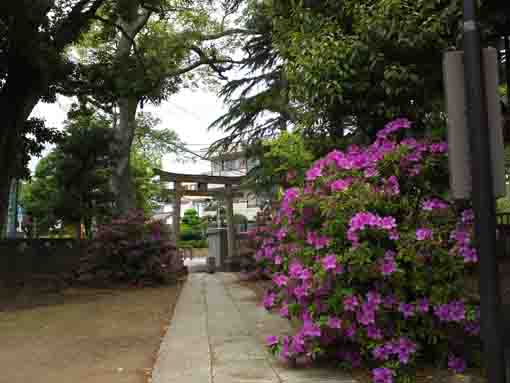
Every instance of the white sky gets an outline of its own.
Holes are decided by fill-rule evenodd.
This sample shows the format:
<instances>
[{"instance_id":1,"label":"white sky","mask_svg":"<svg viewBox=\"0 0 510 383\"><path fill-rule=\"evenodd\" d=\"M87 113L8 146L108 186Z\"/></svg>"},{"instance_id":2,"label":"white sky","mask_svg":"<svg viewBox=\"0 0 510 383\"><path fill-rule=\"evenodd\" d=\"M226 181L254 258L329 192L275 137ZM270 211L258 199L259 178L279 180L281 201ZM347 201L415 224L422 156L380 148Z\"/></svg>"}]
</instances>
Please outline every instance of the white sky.
<instances>
[{"instance_id":1,"label":"white sky","mask_svg":"<svg viewBox=\"0 0 510 383\"><path fill-rule=\"evenodd\" d=\"M186 144L188 149L198 152L223 136L223 132L215 131L208 131L208 125L226 112L226 107L221 100L213 93L204 89L193 90L183 89L168 100L157 106L146 104L144 110L152 113L162 121L160 127L173 129ZM39 103L31 115L44 118L49 126L62 128L71 100L60 96L56 104ZM175 156L169 155L164 158L163 163L164 170L176 172L197 174L210 171L210 162L201 160L181 162L176 161ZM33 158L30 165L31 170L35 168L38 158Z\"/></svg>"}]
</instances>

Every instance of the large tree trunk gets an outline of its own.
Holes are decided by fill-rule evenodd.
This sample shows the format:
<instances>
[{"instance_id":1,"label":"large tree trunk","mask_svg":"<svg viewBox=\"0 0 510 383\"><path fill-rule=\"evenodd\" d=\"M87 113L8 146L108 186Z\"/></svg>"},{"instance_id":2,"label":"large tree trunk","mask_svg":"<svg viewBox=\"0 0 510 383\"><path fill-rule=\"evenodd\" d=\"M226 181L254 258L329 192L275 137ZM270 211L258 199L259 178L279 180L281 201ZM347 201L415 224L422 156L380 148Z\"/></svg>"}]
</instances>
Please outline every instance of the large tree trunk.
<instances>
[{"instance_id":1,"label":"large tree trunk","mask_svg":"<svg viewBox=\"0 0 510 383\"><path fill-rule=\"evenodd\" d=\"M91 3L79 2L73 7L68 16L57 30L54 37L54 51L48 53L44 46L42 35L46 33L39 30L49 6L53 2L26 0L3 2L7 5L0 10L9 14L9 22L7 26L8 40L7 78L5 83L0 85L0 114L1 118L0 127L0 234L5 224L8 208L9 193L11 181L19 170L22 149L20 143L25 122L40 99L46 92L55 68L54 63L54 57L62 52L65 47L77 39L82 31L105 0L96 0Z\"/></svg>"},{"instance_id":2,"label":"large tree trunk","mask_svg":"<svg viewBox=\"0 0 510 383\"><path fill-rule=\"evenodd\" d=\"M112 185L115 198L117 213L123 215L136 207L136 195L130 169L130 154L136 127L136 114L138 103L138 99L136 94L123 95L118 99L119 115L118 121L114 126L116 133L118 148L118 158L112 181ZM123 77L124 83L130 83L130 73L133 68L129 68L130 57L133 55L133 42L137 35L147 22L150 16L150 11L144 10L139 14L139 2L128 0L123 2L124 11L121 15L121 23L123 31L119 38L119 42L116 53L116 59L120 67L119 77ZM126 88L122 91L126 93Z\"/></svg>"},{"instance_id":3,"label":"large tree trunk","mask_svg":"<svg viewBox=\"0 0 510 383\"><path fill-rule=\"evenodd\" d=\"M135 97L127 97L119 100L119 121L116 127L116 134L118 149L118 156L112 180L112 184L116 202L117 213L123 215L136 207L136 195L134 185L131 176L131 169L130 158L132 144L136 127L136 113L138 101Z\"/></svg>"},{"instance_id":4,"label":"large tree trunk","mask_svg":"<svg viewBox=\"0 0 510 383\"><path fill-rule=\"evenodd\" d=\"M7 216L9 201L9 195L11 182L17 175L20 169L22 152L20 146L20 142L24 124L40 97L37 92L17 91L17 89L11 90L8 86L4 91L4 96L0 98L0 115L3 121L0 127L0 233L3 233ZM19 87L23 87L22 83Z\"/></svg>"},{"instance_id":5,"label":"large tree trunk","mask_svg":"<svg viewBox=\"0 0 510 383\"><path fill-rule=\"evenodd\" d=\"M2 119L0 126L0 233L3 233L4 226L6 221L9 202L9 197L10 187L12 179L16 177L20 169L21 163L22 148L20 148L20 143L23 132L23 128L26 120L39 100L43 93L40 86L41 80L30 65L24 65L17 52L13 52L9 60L14 64L9 69L9 76L7 82L4 86L0 95L0 115Z\"/></svg>"}]
</instances>

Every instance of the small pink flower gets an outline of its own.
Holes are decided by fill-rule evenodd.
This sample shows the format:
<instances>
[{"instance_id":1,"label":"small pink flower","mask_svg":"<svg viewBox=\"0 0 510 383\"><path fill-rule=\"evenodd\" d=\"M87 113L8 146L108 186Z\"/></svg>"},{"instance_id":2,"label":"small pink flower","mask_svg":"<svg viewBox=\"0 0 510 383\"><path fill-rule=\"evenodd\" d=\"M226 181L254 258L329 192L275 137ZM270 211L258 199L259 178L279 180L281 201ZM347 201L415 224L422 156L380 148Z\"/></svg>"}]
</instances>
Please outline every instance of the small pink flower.
<instances>
[{"instance_id":1,"label":"small pink flower","mask_svg":"<svg viewBox=\"0 0 510 383\"><path fill-rule=\"evenodd\" d=\"M329 317L328 319L327 326L333 329L340 329L342 326L342 320L338 318L334 317Z\"/></svg>"},{"instance_id":2,"label":"small pink flower","mask_svg":"<svg viewBox=\"0 0 510 383\"><path fill-rule=\"evenodd\" d=\"M331 255L328 255L322 260L322 264L324 268L326 271L331 270L335 270L337 266L336 256L333 254L329 254Z\"/></svg>"},{"instance_id":3,"label":"small pink flower","mask_svg":"<svg viewBox=\"0 0 510 383\"><path fill-rule=\"evenodd\" d=\"M422 241L430 239L432 239L433 233L431 229L425 228L421 228L416 230L416 238L418 241Z\"/></svg>"}]
</instances>

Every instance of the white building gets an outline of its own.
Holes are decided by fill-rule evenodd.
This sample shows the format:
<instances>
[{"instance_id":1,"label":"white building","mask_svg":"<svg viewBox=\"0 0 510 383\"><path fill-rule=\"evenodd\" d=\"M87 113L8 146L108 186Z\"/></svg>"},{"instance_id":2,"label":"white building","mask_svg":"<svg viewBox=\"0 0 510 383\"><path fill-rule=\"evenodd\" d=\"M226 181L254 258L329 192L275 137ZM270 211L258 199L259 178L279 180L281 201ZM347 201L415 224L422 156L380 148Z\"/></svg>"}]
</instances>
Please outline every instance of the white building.
<instances>
[{"instance_id":1,"label":"white building","mask_svg":"<svg viewBox=\"0 0 510 383\"><path fill-rule=\"evenodd\" d=\"M258 164L258 160L247 158L245 152L234 152L224 154L211 158L211 175L216 176L237 176L237 177L246 175ZM256 216L259 211L263 201L262 201L252 192L246 191L242 197L234 199L234 214L239 214L244 216L250 221L255 220Z\"/></svg>"},{"instance_id":2,"label":"white building","mask_svg":"<svg viewBox=\"0 0 510 383\"><path fill-rule=\"evenodd\" d=\"M250 170L258 164L257 160L247 159L243 151L242 152L230 153L211 158L211 170L203 175L238 177L247 175ZM263 201L261 201L254 193L246 191L243 196L234 199L234 214L243 215L250 221L254 221ZM217 211L208 209L213 199L209 197L204 197L184 196L181 200L181 207L180 214L182 218L185 211L189 209L195 209L200 217L206 216L217 217ZM166 204L161 210L154 213L154 218L161 220L168 224L172 224L172 218L173 204ZM182 187L189 190L197 190L198 185L195 183L182 183ZM209 190L216 188L223 188L225 185L209 185Z\"/></svg>"}]
</instances>

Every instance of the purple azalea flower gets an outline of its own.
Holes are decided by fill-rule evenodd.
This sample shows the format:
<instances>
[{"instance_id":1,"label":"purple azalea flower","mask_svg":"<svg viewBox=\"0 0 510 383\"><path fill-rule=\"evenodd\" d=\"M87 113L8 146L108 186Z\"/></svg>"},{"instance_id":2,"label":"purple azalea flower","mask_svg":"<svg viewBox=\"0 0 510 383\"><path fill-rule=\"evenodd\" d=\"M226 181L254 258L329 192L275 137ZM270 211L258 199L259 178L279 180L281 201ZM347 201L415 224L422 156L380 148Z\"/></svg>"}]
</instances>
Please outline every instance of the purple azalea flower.
<instances>
[{"instance_id":1,"label":"purple azalea flower","mask_svg":"<svg viewBox=\"0 0 510 383\"><path fill-rule=\"evenodd\" d=\"M374 383L393 383L394 372L390 369L385 367L379 367L381 368L376 368L372 370L373 380Z\"/></svg>"},{"instance_id":2,"label":"purple azalea flower","mask_svg":"<svg viewBox=\"0 0 510 383\"><path fill-rule=\"evenodd\" d=\"M374 167L370 167L370 168L365 169L364 173L364 177L367 178L377 177L379 174L378 169Z\"/></svg>"},{"instance_id":3,"label":"purple azalea flower","mask_svg":"<svg viewBox=\"0 0 510 383\"><path fill-rule=\"evenodd\" d=\"M391 295L389 295L383 298L383 306L388 309L390 309L394 307L398 304L398 301L395 296Z\"/></svg>"},{"instance_id":4,"label":"purple azalea flower","mask_svg":"<svg viewBox=\"0 0 510 383\"><path fill-rule=\"evenodd\" d=\"M282 274L277 274L273 277L273 281L278 287L282 287L287 285L288 281L288 277Z\"/></svg>"},{"instance_id":5,"label":"purple azalea flower","mask_svg":"<svg viewBox=\"0 0 510 383\"><path fill-rule=\"evenodd\" d=\"M430 152L438 154L439 153L444 153L448 151L448 147L447 143L443 142L439 142L441 143L434 143L429 146Z\"/></svg>"},{"instance_id":6,"label":"purple azalea flower","mask_svg":"<svg viewBox=\"0 0 510 383\"><path fill-rule=\"evenodd\" d=\"M406 319L415 315L415 308L413 304L401 303L400 302L399 308L399 312L401 312Z\"/></svg>"},{"instance_id":7,"label":"purple azalea flower","mask_svg":"<svg viewBox=\"0 0 510 383\"><path fill-rule=\"evenodd\" d=\"M342 326L342 320L338 318L334 317L329 317L328 319L327 326L333 329L340 329Z\"/></svg>"},{"instance_id":8,"label":"purple azalea flower","mask_svg":"<svg viewBox=\"0 0 510 383\"><path fill-rule=\"evenodd\" d=\"M399 234L396 230L392 230L389 234L389 238L392 240L396 240L395 241L399 239Z\"/></svg>"},{"instance_id":9,"label":"purple azalea flower","mask_svg":"<svg viewBox=\"0 0 510 383\"><path fill-rule=\"evenodd\" d=\"M299 275L299 279L303 280L304 281L310 280L312 278L313 274L311 270L305 267L301 270L301 271Z\"/></svg>"},{"instance_id":10,"label":"purple azalea flower","mask_svg":"<svg viewBox=\"0 0 510 383\"><path fill-rule=\"evenodd\" d=\"M274 345L278 344L279 341L277 336L271 335L266 337L266 344L269 346L274 346Z\"/></svg>"},{"instance_id":11,"label":"purple azalea flower","mask_svg":"<svg viewBox=\"0 0 510 383\"><path fill-rule=\"evenodd\" d=\"M389 276L395 272L396 272L397 268L397 264L394 258L394 252L387 252L384 258L379 263L379 270L383 276Z\"/></svg>"},{"instance_id":12,"label":"purple azalea flower","mask_svg":"<svg viewBox=\"0 0 510 383\"><path fill-rule=\"evenodd\" d=\"M381 346L377 346L372 350L372 354L376 360L380 360L384 361L388 359L391 354L391 350L387 347L384 345L379 345Z\"/></svg>"},{"instance_id":13,"label":"purple azalea flower","mask_svg":"<svg viewBox=\"0 0 510 383\"><path fill-rule=\"evenodd\" d=\"M434 307L434 314L438 317L441 322L462 322L465 318L465 307L463 302L459 301L452 301L451 303L438 305Z\"/></svg>"},{"instance_id":14,"label":"purple azalea flower","mask_svg":"<svg viewBox=\"0 0 510 383\"><path fill-rule=\"evenodd\" d=\"M474 219L474 213L472 209L468 209L464 211L463 211L461 215L461 219L462 223L466 224L470 224L473 223Z\"/></svg>"},{"instance_id":15,"label":"purple azalea flower","mask_svg":"<svg viewBox=\"0 0 510 383\"><path fill-rule=\"evenodd\" d=\"M367 327L367 337L374 340L381 340L383 337L382 331L378 328L373 325L371 325Z\"/></svg>"},{"instance_id":16,"label":"purple azalea flower","mask_svg":"<svg viewBox=\"0 0 510 383\"><path fill-rule=\"evenodd\" d=\"M330 186L332 192L336 192L343 191L349 188L352 183L352 179L350 178L346 178L348 179L339 179L332 182Z\"/></svg>"},{"instance_id":17,"label":"purple azalea flower","mask_svg":"<svg viewBox=\"0 0 510 383\"><path fill-rule=\"evenodd\" d=\"M287 233L288 232L286 228L282 228L278 230L276 234L276 238L280 241L281 241L286 237Z\"/></svg>"},{"instance_id":18,"label":"purple azalea flower","mask_svg":"<svg viewBox=\"0 0 510 383\"><path fill-rule=\"evenodd\" d=\"M282 346L279 357L285 361L289 358L290 354L290 341L291 343L290 337L286 336L282 338Z\"/></svg>"},{"instance_id":19,"label":"purple azalea flower","mask_svg":"<svg viewBox=\"0 0 510 383\"><path fill-rule=\"evenodd\" d=\"M356 296L352 295L345 297L343 301L344 310L347 311L355 311L357 306L359 306L359 302Z\"/></svg>"},{"instance_id":20,"label":"purple azalea flower","mask_svg":"<svg viewBox=\"0 0 510 383\"><path fill-rule=\"evenodd\" d=\"M269 310L270 309L274 306L276 298L276 294L272 293L267 293L269 294L266 294L263 300L263 304L265 308Z\"/></svg>"},{"instance_id":21,"label":"purple azalea flower","mask_svg":"<svg viewBox=\"0 0 510 383\"><path fill-rule=\"evenodd\" d=\"M283 318L288 318L289 316L289 311L288 306L287 304L283 304L279 311L280 316L285 317Z\"/></svg>"},{"instance_id":22,"label":"purple azalea flower","mask_svg":"<svg viewBox=\"0 0 510 383\"><path fill-rule=\"evenodd\" d=\"M363 303L361 310L357 312L357 318L358 322L365 326L367 326L375 323L375 311L372 305L365 303L364 305Z\"/></svg>"},{"instance_id":23,"label":"purple azalea flower","mask_svg":"<svg viewBox=\"0 0 510 383\"><path fill-rule=\"evenodd\" d=\"M384 129L383 129L377 133L377 138L380 139L384 139L386 138L393 133L394 133L402 129L409 129L411 126L411 122L407 119L403 118L399 118L387 124Z\"/></svg>"},{"instance_id":24,"label":"purple azalea flower","mask_svg":"<svg viewBox=\"0 0 510 383\"><path fill-rule=\"evenodd\" d=\"M427 299L425 298L423 298L418 301L417 310L422 313L427 313L429 310L429 303Z\"/></svg>"},{"instance_id":25,"label":"purple azalea flower","mask_svg":"<svg viewBox=\"0 0 510 383\"><path fill-rule=\"evenodd\" d=\"M313 181L322 175L322 166L316 164L306 172L306 181Z\"/></svg>"},{"instance_id":26,"label":"purple azalea flower","mask_svg":"<svg viewBox=\"0 0 510 383\"><path fill-rule=\"evenodd\" d=\"M304 336L313 337L320 337L321 335L321 331L320 326L317 325L310 320L311 321L305 321L301 330Z\"/></svg>"},{"instance_id":27,"label":"purple azalea flower","mask_svg":"<svg viewBox=\"0 0 510 383\"><path fill-rule=\"evenodd\" d=\"M465 326L464 328L467 333L472 336L478 336L480 333L480 323L477 321L473 322L468 322Z\"/></svg>"},{"instance_id":28,"label":"purple azalea flower","mask_svg":"<svg viewBox=\"0 0 510 383\"><path fill-rule=\"evenodd\" d=\"M386 194L391 195L399 195L400 193L400 189L397 177L394 176L390 176L387 181L385 187L384 187Z\"/></svg>"},{"instance_id":29,"label":"purple azalea flower","mask_svg":"<svg viewBox=\"0 0 510 383\"><path fill-rule=\"evenodd\" d=\"M471 237L469 231L457 229L452 231L450 235L450 239L456 241L458 246L466 246L470 244L471 242Z\"/></svg>"},{"instance_id":30,"label":"purple azalea flower","mask_svg":"<svg viewBox=\"0 0 510 383\"><path fill-rule=\"evenodd\" d=\"M303 334L299 333L292 337L291 344L291 351L296 354L299 354L305 351L305 340Z\"/></svg>"},{"instance_id":31,"label":"purple azalea flower","mask_svg":"<svg viewBox=\"0 0 510 383\"><path fill-rule=\"evenodd\" d=\"M432 239L433 233L431 229L425 228L421 228L416 230L416 239L419 241L423 241L428 239Z\"/></svg>"},{"instance_id":32,"label":"purple azalea flower","mask_svg":"<svg viewBox=\"0 0 510 383\"><path fill-rule=\"evenodd\" d=\"M464 263L477 263L478 261L478 257L476 249L473 248L468 246L466 246L460 248L460 254L463 258L464 259Z\"/></svg>"},{"instance_id":33,"label":"purple azalea flower","mask_svg":"<svg viewBox=\"0 0 510 383\"><path fill-rule=\"evenodd\" d=\"M457 373L461 373L465 371L466 367L466 364L464 360L460 358L450 355L448 359L448 368L452 370Z\"/></svg>"},{"instance_id":34,"label":"purple azalea flower","mask_svg":"<svg viewBox=\"0 0 510 383\"><path fill-rule=\"evenodd\" d=\"M422 210L426 211L430 211L443 209L447 209L449 206L447 203L439 199L435 198L424 201L422 204Z\"/></svg>"},{"instance_id":35,"label":"purple azalea flower","mask_svg":"<svg viewBox=\"0 0 510 383\"><path fill-rule=\"evenodd\" d=\"M353 339L354 338L356 334L357 328L356 324L352 323L345 331L345 335L349 338Z\"/></svg>"},{"instance_id":36,"label":"purple azalea flower","mask_svg":"<svg viewBox=\"0 0 510 383\"><path fill-rule=\"evenodd\" d=\"M310 245L314 246L314 248L318 250L323 248L329 245L330 241L330 239L324 236L319 236L315 231L314 233L313 231L308 233L307 238L307 243Z\"/></svg>"},{"instance_id":37,"label":"purple azalea flower","mask_svg":"<svg viewBox=\"0 0 510 383\"><path fill-rule=\"evenodd\" d=\"M400 363L405 364L409 363L410 356L416 352L417 348L416 344L411 341L408 339L404 338L400 338L396 344L395 345Z\"/></svg>"},{"instance_id":38,"label":"purple azalea flower","mask_svg":"<svg viewBox=\"0 0 510 383\"><path fill-rule=\"evenodd\" d=\"M307 287L302 285L295 288L294 289L294 295L298 298L302 298L307 297L309 293Z\"/></svg>"},{"instance_id":39,"label":"purple azalea flower","mask_svg":"<svg viewBox=\"0 0 510 383\"><path fill-rule=\"evenodd\" d=\"M382 302L382 298L380 294L376 291L370 291L366 294L367 300L367 302L372 308L377 309L378 307Z\"/></svg>"},{"instance_id":40,"label":"purple azalea flower","mask_svg":"<svg viewBox=\"0 0 510 383\"><path fill-rule=\"evenodd\" d=\"M301 273L303 269L303 268L301 264L297 262L293 262L289 267L289 274L291 278L295 278L296 279L300 278Z\"/></svg>"},{"instance_id":41,"label":"purple azalea flower","mask_svg":"<svg viewBox=\"0 0 510 383\"><path fill-rule=\"evenodd\" d=\"M396 228L396 221L394 217L383 217L381 221L380 227L383 229L388 230L392 230Z\"/></svg>"},{"instance_id":42,"label":"purple azalea flower","mask_svg":"<svg viewBox=\"0 0 510 383\"><path fill-rule=\"evenodd\" d=\"M343 265L339 263L338 263L334 271L336 274L340 274L344 273L345 269Z\"/></svg>"},{"instance_id":43,"label":"purple azalea flower","mask_svg":"<svg viewBox=\"0 0 510 383\"><path fill-rule=\"evenodd\" d=\"M322 264L324 268L326 271L331 270L335 270L337 266L336 257L337 256L333 254L329 254L331 255L327 255L322 261Z\"/></svg>"}]
</instances>

